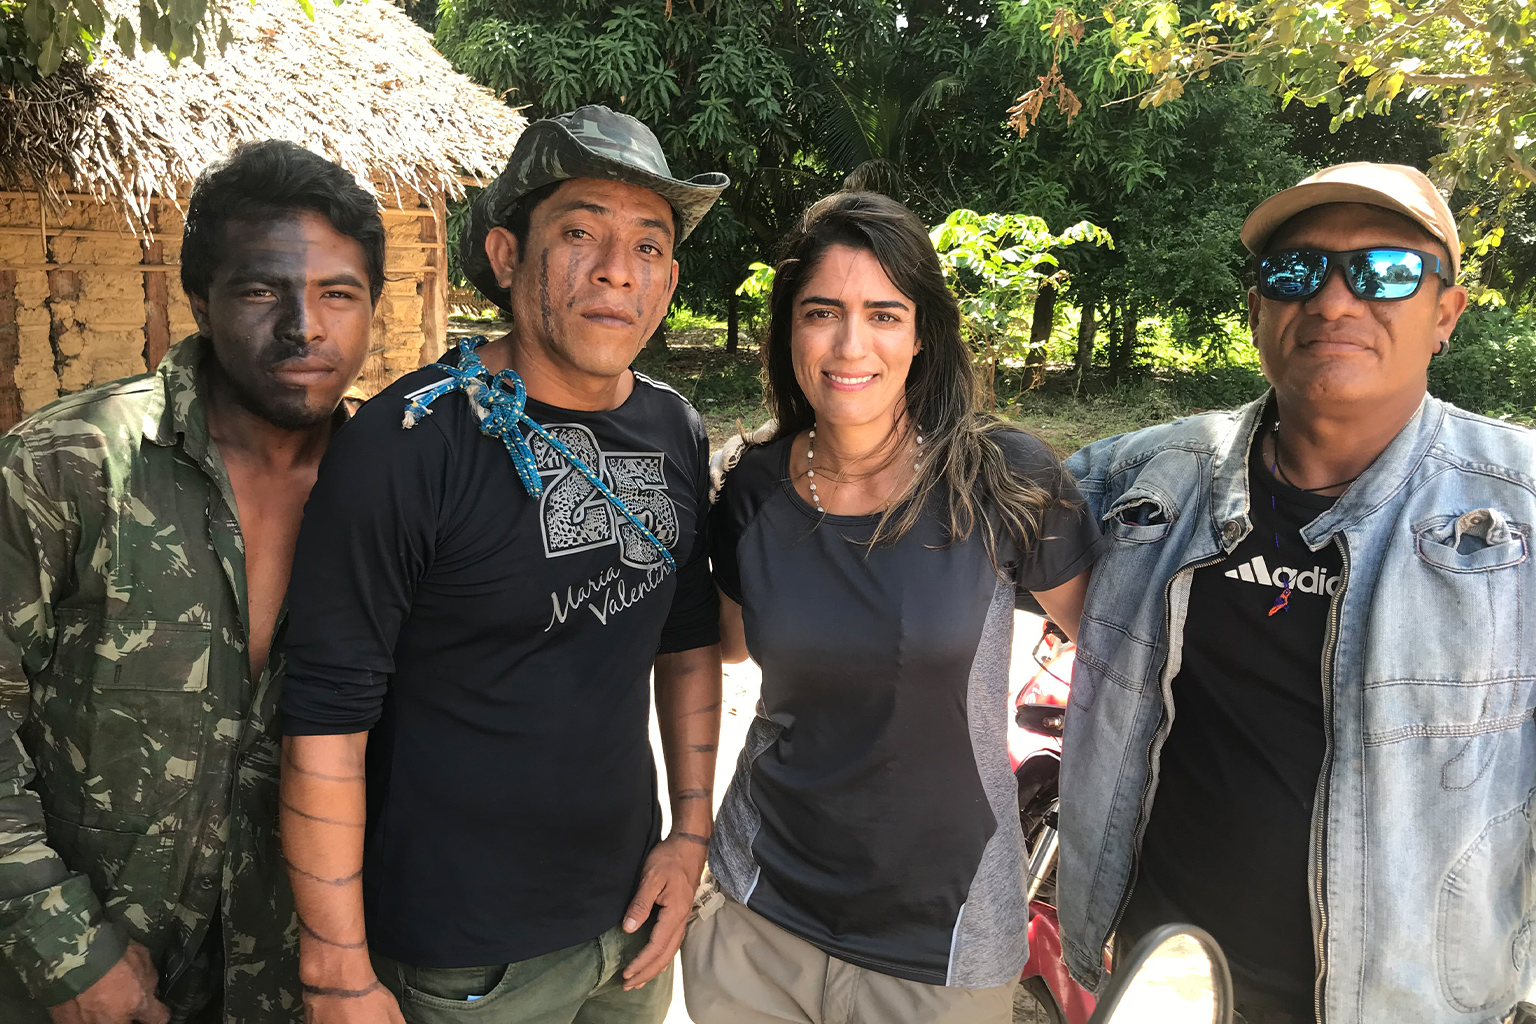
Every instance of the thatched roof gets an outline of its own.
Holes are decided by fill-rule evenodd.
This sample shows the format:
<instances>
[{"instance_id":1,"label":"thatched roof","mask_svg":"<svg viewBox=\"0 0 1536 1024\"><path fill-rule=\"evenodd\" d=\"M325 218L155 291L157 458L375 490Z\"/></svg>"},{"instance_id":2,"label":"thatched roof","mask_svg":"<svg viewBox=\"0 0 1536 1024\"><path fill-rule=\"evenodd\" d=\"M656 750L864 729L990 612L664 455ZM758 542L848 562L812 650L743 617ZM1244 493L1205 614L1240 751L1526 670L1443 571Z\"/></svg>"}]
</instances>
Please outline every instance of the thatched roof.
<instances>
[{"instance_id":1,"label":"thatched roof","mask_svg":"<svg viewBox=\"0 0 1536 1024\"><path fill-rule=\"evenodd\" d=\"M61 183L105 201L124 201L135 219L144 217L150 195L183 195L198 172L242 141L282 137L305 145L349 168L362 182L383 182L380 199L392 204L391 190L402 185L423 193L462 194L460 174L487 178L499 172L526 120L487 91L457 73L433 47L429 36L388 0L346 0L341 7L317 1L311 22L295 0L227 0L221 4L235 38L221 56L212 44L203 68L186 59L174 69L158 51L129 58L109 42L102 58L87 67L67 66L40 83L25 87L0 87L0 188L57 193ZM137 6L130 0L108 0L107 11L137 20Z\"/></svg>"}]
</instances>

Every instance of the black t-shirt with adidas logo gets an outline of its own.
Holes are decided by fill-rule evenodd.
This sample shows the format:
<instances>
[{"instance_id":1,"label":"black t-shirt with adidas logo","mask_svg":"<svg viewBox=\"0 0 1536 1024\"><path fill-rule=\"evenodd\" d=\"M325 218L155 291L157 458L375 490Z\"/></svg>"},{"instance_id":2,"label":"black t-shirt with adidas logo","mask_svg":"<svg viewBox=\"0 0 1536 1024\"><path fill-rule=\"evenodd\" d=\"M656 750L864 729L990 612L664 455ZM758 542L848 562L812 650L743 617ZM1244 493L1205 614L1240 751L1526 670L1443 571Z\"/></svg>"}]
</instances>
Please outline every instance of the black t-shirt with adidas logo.
<instances>
[{"instance_id":1,"label":"black t-shirt with adidas logo","mask_svg":"<svg viewBox=\"0 0 1536 1024\"><path fill-rule=\"evenodd\" d=\"M1269 993L1275 1002L1310 1020L1315 971L1307 874L1312 808L1326 746L1321 664L1331 600L1339 585L1343 559L1335 544L1313 553L1301 539L1300 531L1335 501L1281 484L1262 461L1258 442L1248 468L1252 530L1226 560L1194 572L1184 635L1182 664L1173 684L1175 720L1160 758L1160 778L1141 853L1141 869L1121 931L1138 934L1172 919L1203 926L1223 945L1240 986Z\"/></svg>"}]
</instances>

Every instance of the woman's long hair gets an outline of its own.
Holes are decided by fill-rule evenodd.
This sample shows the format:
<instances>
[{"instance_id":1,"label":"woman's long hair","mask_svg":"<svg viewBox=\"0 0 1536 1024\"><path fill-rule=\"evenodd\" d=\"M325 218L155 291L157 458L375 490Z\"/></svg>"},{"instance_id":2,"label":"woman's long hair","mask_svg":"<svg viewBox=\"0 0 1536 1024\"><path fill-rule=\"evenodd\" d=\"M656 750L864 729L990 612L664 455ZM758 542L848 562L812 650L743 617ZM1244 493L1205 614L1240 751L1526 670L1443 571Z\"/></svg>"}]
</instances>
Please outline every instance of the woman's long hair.
<instances>
[{"instance_id":1,"label":"woman's long hair","mask_svg":"<svg viewBox=\"0 0 1536 1024\"><path fill-rule=\"evenodd\" d=\"M999 568L998 532L1013 539L1020 553L1028 552L1038 535L1042 512L1056 501L1052 494L1011 467L994 434L1013 428L994 416L976 412L976 384L970 350L961 336L959 304L944 280L938 258L923 223L903 205L883 195L869 192L839 192L819 200L805 213L783 243L770 297L770 324L763 350L768 404L778 424L773 439L791 436L814 425L816 414L795 376L791 348L795 300L829 248L837 244L872 253L897 289L914 302L920 351L914 356L905 382L906 412L925 438L918 474L907 492L883 514L869 543L895 542L916 524L939 495L946 500L949 541L965 540L978 525L994 568Z\"/></svg>"}]
</instances>

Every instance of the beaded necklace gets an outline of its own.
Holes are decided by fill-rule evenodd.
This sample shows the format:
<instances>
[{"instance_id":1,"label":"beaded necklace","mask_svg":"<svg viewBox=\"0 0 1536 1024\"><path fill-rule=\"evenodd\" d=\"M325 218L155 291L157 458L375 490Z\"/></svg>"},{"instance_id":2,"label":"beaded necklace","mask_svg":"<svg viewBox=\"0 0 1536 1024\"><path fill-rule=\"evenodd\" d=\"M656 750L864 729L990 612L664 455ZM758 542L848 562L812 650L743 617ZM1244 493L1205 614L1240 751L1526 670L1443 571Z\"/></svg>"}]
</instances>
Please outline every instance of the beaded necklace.
<instances>
[{"instance_id":1,"label":"beaded necklace","mask_svg":"<svg viewBox=\"0 0 1536 1024\"><path fill-rule=\"evenodd\" d=\"M808 445L806 454L807 464L807 474L812 500L818 512L826 514L819 496L812 462L814 455L814 444L816 436L816 431L813 425L808 434ZM916 443L919 447L916 460L914 462L914 470L920 470L922 453L921 449L924 439L921 433L916 433Z\"/></svg>"}]
</instances>

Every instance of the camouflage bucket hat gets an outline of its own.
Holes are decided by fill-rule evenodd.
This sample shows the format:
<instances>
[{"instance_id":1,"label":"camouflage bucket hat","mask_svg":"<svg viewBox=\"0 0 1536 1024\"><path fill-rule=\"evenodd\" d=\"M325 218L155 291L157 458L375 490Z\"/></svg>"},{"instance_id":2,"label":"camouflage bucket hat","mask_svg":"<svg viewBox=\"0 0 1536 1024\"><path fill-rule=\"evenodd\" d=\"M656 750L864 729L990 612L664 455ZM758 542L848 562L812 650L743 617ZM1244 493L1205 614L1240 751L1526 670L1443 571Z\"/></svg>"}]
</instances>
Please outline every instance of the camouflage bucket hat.
<instances>
[{"instance_id":1,"label":"camouflage bucket hat","mask_svg":"<svg viewBox=\"0 0 1536 1024\"><path fill-rule=\"evenodd\" d=\"M504 171L472 201L467 223L459 238L461 265L466 277L480 292L504 310L510 311L510 292L499 285L485 253L484 242L492 227L504 226L516 202L530 192L554 182L581 177L614 180L649 189L668 201L682 222L679 244L688 237L730 182L725 174L711 171L684 181L673 178L656 136L640 120L599 105L588 105L557 117L535 121L523 131Z\"/></svg>"}]
</instances>

